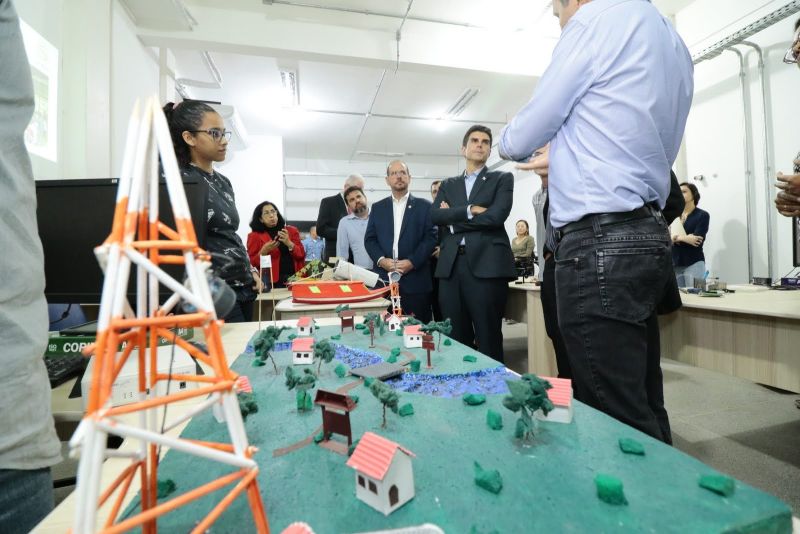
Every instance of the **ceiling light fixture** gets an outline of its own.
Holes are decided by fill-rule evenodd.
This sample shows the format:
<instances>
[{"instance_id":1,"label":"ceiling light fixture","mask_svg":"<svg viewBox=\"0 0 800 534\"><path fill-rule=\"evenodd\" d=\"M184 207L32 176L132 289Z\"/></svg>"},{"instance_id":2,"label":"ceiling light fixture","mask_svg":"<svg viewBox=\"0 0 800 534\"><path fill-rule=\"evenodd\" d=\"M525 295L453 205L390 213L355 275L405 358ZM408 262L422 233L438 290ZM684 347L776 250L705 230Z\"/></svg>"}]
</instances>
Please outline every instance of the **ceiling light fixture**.
<instances>
[{"instance_id":1,"label":"ceiling light fixture","mask_svg":"<svg viewBox=\"0 0 800 534\"><path fill-rule=\"evenodd\" d=\"M295 107L299 106L299 84L296 70L281 69L280 74L282 90L282 105L285 107Z\"/></svg>"},{"instance_id":2,"label":"ceiling light fixture","mask_svg":"<svg viewBox=\"0 0 800 534\"><path fill-rule=\"evenodd\" d=\"M221 89L223 85L222 77L220 72L217 66L212 57L208 51L204 51L200 53L204 63L212 77Z\"/></svg>"},{"instance_id":3,"label":"ceiling light fixture","mask_svg":"<svg viewBox=\"0 0 800 534\"><path fill-rule=\"evenodd\" d=\"M478 88L466 88L458 99L445 113L444 118L452 119L458 117L471 103L480 91Z\"/></svg>"}]
</instances>

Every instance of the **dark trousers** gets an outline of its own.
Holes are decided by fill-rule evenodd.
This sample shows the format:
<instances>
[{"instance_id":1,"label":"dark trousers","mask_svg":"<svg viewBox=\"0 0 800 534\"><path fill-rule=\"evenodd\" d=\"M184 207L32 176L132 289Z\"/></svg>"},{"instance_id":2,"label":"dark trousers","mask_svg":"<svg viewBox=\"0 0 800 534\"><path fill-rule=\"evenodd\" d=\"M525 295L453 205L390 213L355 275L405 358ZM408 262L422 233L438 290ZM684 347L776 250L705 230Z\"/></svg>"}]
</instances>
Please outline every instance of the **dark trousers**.
<instances>
[{"instance_id":1,"label":"dark trousers","mask_svg":"<svg viewBox=\"0 0 800 534\"><path fill-rule=\"evenodd\" d=\"M566 346L572 372L575 398L662 441L669 441L668 419L663 400L663 382L660 365L660 348L657 342L657 322L656 307L662 297L671 272L670 241L663 217L658 214L643 218L579 230L563 236L556 250L555 278L559 324Z\"/></svg>"},{"instance_id":2,"label":"dark trousers","mask_svg":"<svg viewBox=\"0 0 800 534\"><path fill-rule=\"evenodd\" d=\"M404 291L401 283L400 289L401 305L404 315L413 315L418 320L424 323L430 322L432 317L431 302L431 293L408 293Z\"/></svg>"},{"instance_id":3,"label":"dark trousers","mask_svg":"<svg viewBox=\"0 0 800 534\"><path fill-rule=\"evenodd\" d=\"M439 291L439 299L443 316L451 318L452 330L450 337L469 347L474 347L477 341L477 349L482 353L502 363L504 362L502 327L502 318L507 300L508 284L507 279L497 278L476 278L470 271L466 256L458 255L449 278L440 278Z\"/></svg>"},{"instance_id":4,"label":"dark trousers","mask_svg":"<svg viewBox=\"0 0 800 534\"><path fill-rule=\"evenodd\" d=\"M7 534L27 534L52 511L54 506L53 483L50 468L29 470L16 470L0 469L0 532Z\"/></svg>"},{"instance_id":5,"label":"dark trousers","mask_svg":"<svg viewBox=\"0 0 800 534\"><path fill-rule=\"evenodd\" d=\"M431 272L433 288L431 297L432 305L433 320L439 322L444 320L438 296L439 294L439 280L434 274L438 263L438 259L432 257L429 261L430 263Z\"/></svg>"},{"instance_id":6,"label":"dark trousers","mask_svg":"<svg viewBox=\"0 0 800 534\"><path fill-rule=\"evenodd\" d=\"M252 322L254 304L254 300L241 300L237 299L231 311L226 315L224 319L226 323Z\"/></svg>"},{"instance_id":7,"label":"dark trousers","mask_svg":"<svg viewBox=\"0 0 800 534\"><path fill-rule=\"evenodd\" d=\"M555 280L555 259L552 254L545 258L544 271L542 274L541 295L542 308L545 327L547 334L553 345L557 364L558 378L572 379L572 375L565 343L558 324L557 306Z\"/></svg>"}]
</instances>

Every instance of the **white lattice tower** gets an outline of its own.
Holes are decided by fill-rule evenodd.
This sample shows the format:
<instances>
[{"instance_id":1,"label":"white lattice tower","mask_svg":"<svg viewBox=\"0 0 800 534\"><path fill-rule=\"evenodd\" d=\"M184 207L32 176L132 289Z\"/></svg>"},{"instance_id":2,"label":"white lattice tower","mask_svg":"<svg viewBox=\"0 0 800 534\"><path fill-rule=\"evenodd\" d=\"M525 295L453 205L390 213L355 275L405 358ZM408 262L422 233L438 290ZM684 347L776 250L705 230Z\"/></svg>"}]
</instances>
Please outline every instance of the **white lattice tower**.
<instances>
[{"instance_id":1,"label":"white lattice tower","mask_svg":"<svg viewBox=\"0 0 800 534\"><path fill-rule=\"evenodd\" d=\"M394 271L389 273L388 273L390 284L390 299L393 312L397 317L401 317L402 315L401 299L399 289L399 281L402 275L398 272Z\"/></svg>"},{"instance_id":2,"label":"white lattice tower","mask_svg":"<svg viewBox=\"0 0 800 534\"><path fill-rule=\"evenodd\" d=\"M80 455L76 493L77 503L72 532L79 534L100 531L114 533L140 527L145 534L155 533L160 516L229 485L234 485L205 517L199 517L195 532L204 532L241 493L246 493L257 532L269 532L257 482L258 466L252 457L256 449L248 445L234 385L237 376L228 366L220 338L221 321L217 319L206 275L210 264L198 245L167 124L155 98L149 99L141 116L138 101L130 119L111 234L95 251L105 275L101 299L96 343L89 349L94 355L88 410L70 442L71 456ZM158 504L157 499L158 456L161 447L215 461L231 467L231 472ZM212 408L222 415L230 437L230 443L207 442L170 436L169 431L199 413ZM158 371L157 348L159 337L176 344L208 367L205 375L168 375ZM138 373L138 399L132 404L112 407L110 390L123 366L133 353ZM131 463L101 494L101 472L105 458L123 455ZM176 227L171 228L159 221L159 155ZM141 495L140 512L118 522L117 517L128 492L134 490L138 473ZM202 328L208 348L204 353L169 330L180 327ZM170 404L193 398L198 400L188 412L170 421L161 420ZM121 454L106 447L107 435L118 435L136 444L132 452ZM184 264L187 284L179 283L159 266L165 264ZM172 393L158 386L171 381L197 382L199 387ZM125 296L132 266L136 277L136 301L133 309ZM193 313L169 315L182 299L197 310ZM160 284L175 292L163 305L159 305ZM107 517L103 525L96 525L101 514Z\"/></svg>"}]
</instances>

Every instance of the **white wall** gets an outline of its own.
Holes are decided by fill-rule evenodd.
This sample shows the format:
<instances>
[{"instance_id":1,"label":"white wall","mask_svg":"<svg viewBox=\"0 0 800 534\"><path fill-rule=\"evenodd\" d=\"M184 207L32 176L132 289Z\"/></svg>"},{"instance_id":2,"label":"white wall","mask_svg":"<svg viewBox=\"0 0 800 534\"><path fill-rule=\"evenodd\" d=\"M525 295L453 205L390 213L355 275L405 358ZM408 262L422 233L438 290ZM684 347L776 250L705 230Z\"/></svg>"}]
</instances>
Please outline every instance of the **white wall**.
<instances>
[{"instance_id":1,"label":"white wall","mask_svg":"<svg viewBox=\"0 0 800 534\"><path fill-rule=\"evenodd\" d=\"M58 158L55 163L32 155L34 174L37 179L117 177L120 168L127 124L134 100L159 93L158 64L154 54L140 43L132 23L117 0L26 0L15 4L21 18L59 50L60 60L59 79Z\"/></svg>"},{"instance_id":2,"label":"white wall","mask_svg":"<svg viewBox=\"0 0 800 534\"><path fill-rule=\"evenodd\" d=\"M159 91L159 76L158 59L151 50L143 46L136 35L134 25L121 5L115 1L113 7L111 24L113 38L111 48L110 80L111 90L111 150L110 161L112 176L118 176L121 168L128 122L135 102L138 98L143 101L150 96L157 95Z\"/></svg>"},{"instance_id":3,"label":"white wall","mask_svg":"<svg viewBox=\"0 0 800 534\"><path fill-rule=\"evenodd\" d=\"M731 282L747 282L747 246L744 151L743 147L744 119L738 60L733 53L725 52L722 56L698 64L695 69L695 97L688 121L685 139L687 176L678 176L682 180L702 174L706 179L694 182L702 194L700 206L711 214L711 226L704 249L711 273ZM767 173L764 163L764 110L761 104L761 88L757 70L757 56L746 47L738 47L746 54L748 82L746 86L751 104L750 113L752 124L751 158L753 171L751 182L753 222L751 228L755 276L767 276L767 219L773 223L772 255L774 279L791 270L791 221L776 214L771 202L776 190L771 185L777 170L791 171L791 162L800 147L800 138L796 134L800 120L800 108L795 104L800 85L800 71L781 62L792 35L795 15L753 36L750 40L764 49L767 86L767 116L773 121L769 132L774 142L769 155L774 165ZM784 5L783 0L753 2L749 0L698 0L677 14L677 29L694 54L733 32Z\"/></svg>"},{"instance_id":4,"label":"white wall","mask_svg":"<svg viewBox=\"0 0 800 534\"><path fill-rule=\"evenodd\" d=\"M266 200L273 202L285 215L284 191L282 182L283 170L283 155L282 138L277 136L266 136L250 135L248 147L244 150L229 152L228 159L217 167L220 172L230 179L235 193L236 203L240 218L240 224L238 232L244 243L250 230L249 225L253 212L257 204Z\"/></svg>"},{"instance_id":5,"label":"white wall","mask_svg":"<svg viewBox=\"0 0 800 534\"><path fill-rule=\"evenodd\" d=\"M352 163L342 160L311 160L286 158L285 167L288 174L285 178L286 190L286 208L284 215L289 221L316 220L321 199L341 191L345 180L351 173L358 173L365 177L365 192L370 204L388 196L390 192L385 180L387 162L360 162ZM432 175L416 175L413 163L408 164L412 178L410 189L415 196L430 200L430 185L434 180L457 175L463 171L463 158L454 158L451 165L428 166ZM324 176L301 176L290 174L294 172L299 173L324 173Z\"/></svg>"}]
</instances>

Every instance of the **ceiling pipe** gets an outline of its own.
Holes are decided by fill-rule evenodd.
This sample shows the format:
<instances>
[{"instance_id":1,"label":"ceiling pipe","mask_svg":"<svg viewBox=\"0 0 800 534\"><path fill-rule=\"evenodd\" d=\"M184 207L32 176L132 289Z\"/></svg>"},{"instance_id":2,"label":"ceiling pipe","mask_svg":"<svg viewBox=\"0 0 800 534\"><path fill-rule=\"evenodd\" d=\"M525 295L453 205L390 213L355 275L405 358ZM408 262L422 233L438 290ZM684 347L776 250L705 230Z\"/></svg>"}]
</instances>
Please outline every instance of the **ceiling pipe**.
<instances>
[{"instance_id":1,"label":"ceiling pipe","mask_svg":"<svg viewBox=\"0 0 800 534\"><path fill-rule=\"evenodd\" d=\"M767 222L767 256L768 274L771 281L773 274L772 249L772 205L770 201L772 191L770 185L771 166L770 159L771 142L770 137L771 123L767 106L766 80L764 71L763 52L760 47L746 40L752 36L800 11L800 0L794 0L717 42L711 46L692 56L692 60L695 65L718 56L726 50L734 51L740 58L740 73L743 68L744 59L740 52L732 48L738 45L748 46L755 49L759 57L759 71L761 82L762 101L764 113L764 181L766 193L765 197ZM750 203L748 200L748 263L749 273L752 277L752 268L750 226ZM743 83L743 97L746 121L749 121L748 105ZM748 132L746 126L745 133L749 147L752 132ZM748 196L750 192L749 181L746 190ZM749 150L746 155L749 159Z\"/></svg>"},{"instance_id":2,"label":"ceiling pipe","mask_svg":"<svg viewBox=\"0 0 800 534\"><path fill-rule=\"evenodd\" d=\"M373 108L382 86L386 73L386 69L383 69L381 76L370 104L368 112L365 115L358 135L354 145L354 148L349 161L352 162L356 154L361 139L367 123L372 113Z\"/></svg>"},{"instance_id":3,"label":"ceiling pipe","mask_svg":"<svg viewBox=\"0 0 800 534\"><path fill-rule=\"evenodd\" d=\"M719 56L724 50L741 43L743 41L778 22L800 11L800 0L793 0L782 7L778 9L737 31L691 57L694 64Z\"/></svg>"},{"instance_id":4,"label":"ceiling pipe","mask_svg":"<svg viewBox=\"0 0 800 534\"><path fill-rule=\"evenodd\" d=\"M738 57L740 69L739 70L739 80L742 99L743 121L743 148L745 168L744 180L746 203L746 229L747 237L748 281L753 280L753 260L751 226L752 222L752 201L751 184L753 176L751 157L752 150L751 143L751 132L752 128L751 123L749 105L746 88L746 67L743 54L737 48L730 48L726 51L733 53Z\"/></svg>"},{"instance_id":5,"label":"ceiling pipe","mask_svg":"<svg viewBox=\"0 0 800 534\"><path fill-rule=\"evenodd\" d=\"M285 5L295 7L324 10L337 12L397 19L411 20L416 22L420 22L455 26L468 28L489 30L491 27L468 23L448 20L414 16L402 16L392 13L335 6L322 5L304 2L299 2L288 0L263 0L264 5ZM525 29L521 27L510 31L520 31Z\"/></svg>"},{"instance_id":6,"label":"ceiling pipe","mask_svg":"<svg viewBox=\"0 0 800 534\"><path fill-rule=\"evenodd\" d=\"M766 207L767 221L767 253L768 275L771 281L774 275L772 250L773 246L773 214L771 198L772 196L772 187L771 183L773 174L771 162L771 157L772 145L770 133L772 129L771 115L767 106L767 93L765 67L763 53L761 47L749 41L742 41L739 45L750 47L757 53L763 114L763 118L764 178L765 197L764 200Z\"/></svg>"}]
</instances>

